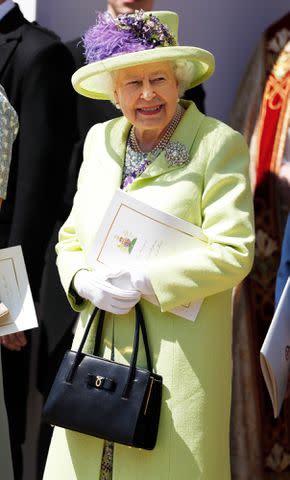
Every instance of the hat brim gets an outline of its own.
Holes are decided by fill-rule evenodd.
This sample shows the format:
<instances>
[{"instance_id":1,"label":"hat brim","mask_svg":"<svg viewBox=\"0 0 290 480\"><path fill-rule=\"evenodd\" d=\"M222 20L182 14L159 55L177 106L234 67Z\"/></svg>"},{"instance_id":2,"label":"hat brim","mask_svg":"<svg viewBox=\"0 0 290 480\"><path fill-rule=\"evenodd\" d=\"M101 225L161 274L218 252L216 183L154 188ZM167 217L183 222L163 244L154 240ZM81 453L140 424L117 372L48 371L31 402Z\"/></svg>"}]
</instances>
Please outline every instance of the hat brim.
<instances>
[{"instance_id":1,"label":"hat brim","mask_svg":"<svg viewBox=\"0 0 290 480\"><path fill-rule=\"evenodd\" d=\"M169 47L161 47L153 49L140 51L111 57L104 60L91 63L82 67L75 72L72 77L72 83L75 90L82 95L90 98L103 100L107 99L110 100L112 93L106 79L107 73L121 69L147 63L172 61L181 60L188 60L194 64L194 77L189 89L205 81L213 74L215 66L214 56L210 52L196 47L184 46L171 46Z\"/></svg>"}]
</instances>

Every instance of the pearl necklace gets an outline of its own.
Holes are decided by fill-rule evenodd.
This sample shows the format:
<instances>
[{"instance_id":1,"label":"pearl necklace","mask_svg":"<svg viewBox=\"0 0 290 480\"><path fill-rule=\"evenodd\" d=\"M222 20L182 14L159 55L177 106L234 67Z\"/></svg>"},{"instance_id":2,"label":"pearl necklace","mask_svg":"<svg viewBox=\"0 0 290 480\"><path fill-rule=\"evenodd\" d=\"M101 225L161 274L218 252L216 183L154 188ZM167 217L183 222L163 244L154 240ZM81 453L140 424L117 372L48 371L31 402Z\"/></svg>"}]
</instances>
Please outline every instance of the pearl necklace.
<instances>
[{"instance_id":1,"label":"pearl necklace","mask_svg":"<svg viewBox=\"0 0 290 480\"><path fill-rule=\"evenodd\" d=\"M190 160L189 154L186 146L178 141L171 141L170 139L178 124L182 116L184 111L182 107L178 105L175 114L162 138L151 152L142 152L137 141L133 127L130 132L127 145L122 182L122 188L127 188L137 177L141 175L144 171L158 156L163 151L169 168L170 167L186 165Z\"/></svg>"},{"instance_id":2,"label":"pearl necklace","mask_svg":"<svg viewBox=\"0 0 290 480\"><path fill-rule=\"evenodd\" d=\"M176 111L174 116L170 122L163 136L158 143L152 150L151 152L143 152L140 147L137 140L135 133L135 127L132 127L129 135L129 139L130 147L137 152L144 154L150 154L155 157L160 151L164 150L177 126L183 114L183 109L178 103Z\"/></svg>"}]
</instances>

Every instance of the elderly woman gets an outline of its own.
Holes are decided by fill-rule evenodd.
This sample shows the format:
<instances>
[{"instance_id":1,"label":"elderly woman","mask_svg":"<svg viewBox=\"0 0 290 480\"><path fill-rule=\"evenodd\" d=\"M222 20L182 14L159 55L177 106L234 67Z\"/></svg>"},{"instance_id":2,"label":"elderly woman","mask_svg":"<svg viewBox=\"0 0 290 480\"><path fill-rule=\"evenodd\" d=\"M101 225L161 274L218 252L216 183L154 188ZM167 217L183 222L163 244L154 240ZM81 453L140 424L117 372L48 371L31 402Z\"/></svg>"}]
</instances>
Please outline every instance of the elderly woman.
<instances>
[{"instance_id":1,"label":"elderly woman","mask_svg":"<svg viewBox=\"0 0 290 480\"><path fill-rule=\"evenodd\" d=\"M18 130L18 119L16 113L8 100L3 87L0 84L0 209L3 200L6 196L9 171L11 156L12 146ZM1 473L6 480L13 480L13 470L11 458L10 447L8 424L4 398L2 376L1 353L0 354L0 446L0 469ZM0 337L0 344L5 345L12 350L19 350L25 343L25 339L20 332L20 336L16 335L9 335ZM0 300L0 324L6 309L5 305Z\"/></svg>"},{"instance_id":2,"label":"elderly woman","mask_svg":"<svg viewBox=\"0 0 290 480\"><path fill-rule=\"evenodd\" d=\"M199 112L194 103L178 100L184 90L205 81L213 72L214 60L209 52L197 48L177 46L177 15L172 12L154 12L150 14L140 11L132 15L123 15L114 20L107 15L98 15L97 23L84 37L88 63L73 75L73 85L79 93L95 99L110 98L122 110L124 117L94 126L87 135L77 192L71 213L61 230L57 248L59 272L72 307L82 313L75 338L75 348L94 305L106 310L103 352L109 359L113 350L115 362L127 363L130 358L134 321L134 306L139 299L148 332L155 371L162 376L164 385L157 445L153 451L139 450L56 427L43 479L82 480L106 479L123 480L230 479L229 452L229 426L231 395L231 290L249 272L252 263L253 245L252 201L248 176L248 153L244 138L224 124ZM112 272L103 273L87 264L86 254L114 193L120 186L133 196L153 206L201 227L209 241L169 257L149 262L145 270L122 272L118 281ZM196 320L192 322L171 313L171 309L202 298L203 302ZM158 298L159 307L148 302L141 296L152 293ZM121 287L125 277L130 281L131 295ZM139 357L139 366L145 366L144 352ZM93 344L92 338L87 347L89 352Z\"/></svg>"}]
</instances>

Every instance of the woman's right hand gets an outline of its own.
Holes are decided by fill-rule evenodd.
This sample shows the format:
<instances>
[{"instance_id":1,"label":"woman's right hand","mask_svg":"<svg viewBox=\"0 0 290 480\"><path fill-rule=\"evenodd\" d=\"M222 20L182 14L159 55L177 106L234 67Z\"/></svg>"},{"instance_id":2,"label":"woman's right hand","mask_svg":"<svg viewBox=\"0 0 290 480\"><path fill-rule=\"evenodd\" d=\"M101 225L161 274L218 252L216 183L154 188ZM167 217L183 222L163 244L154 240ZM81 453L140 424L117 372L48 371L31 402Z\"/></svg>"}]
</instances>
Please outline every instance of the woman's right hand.
<instances>
[{"instance_id":1,"label":"woman's right hand","mask_svg":"<svg viewBox=\"0 0 290 480\"><path fill-rule=\"evenodd\" d=\"M73 286L77 293L83 298L90 301L92 304L101 309L116 314L126 314L139 302L141 295L139 291L135 290L126 290L115 286L101 274L96 271L80 270L75 275L73 281Z\"/></svg>"}]
</instances>

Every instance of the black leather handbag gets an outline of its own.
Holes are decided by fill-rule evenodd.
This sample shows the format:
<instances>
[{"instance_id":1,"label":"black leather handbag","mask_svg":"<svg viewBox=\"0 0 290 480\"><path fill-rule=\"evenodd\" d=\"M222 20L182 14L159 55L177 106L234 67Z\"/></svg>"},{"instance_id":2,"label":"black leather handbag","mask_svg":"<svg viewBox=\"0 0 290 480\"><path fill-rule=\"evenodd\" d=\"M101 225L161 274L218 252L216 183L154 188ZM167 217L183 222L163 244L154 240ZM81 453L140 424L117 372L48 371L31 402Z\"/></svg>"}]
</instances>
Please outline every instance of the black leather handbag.
<instances>
[{"instance_id":1,"label":"black leather handbag","mask_svg":"<svg viewBox=\"0 0 290 480\"><path fill-rule=\"evenodd\" d=\"M122 364L97 356L101 341L105 312L100 310L95 344L94 355L86 354L81 352L98 309L94 310L88 322L78 351L67 351L63 359L43 409L43 419L48 423L111 441L135 447L152 450L156 443L160 413L162 390L162 377L152 372L152 365L145 325L141 309L137 303L133 350L129 366ZM140 327L142 333L147 362L147 369L136 367L139 344Z\"/></svg>"}]
</instances>

